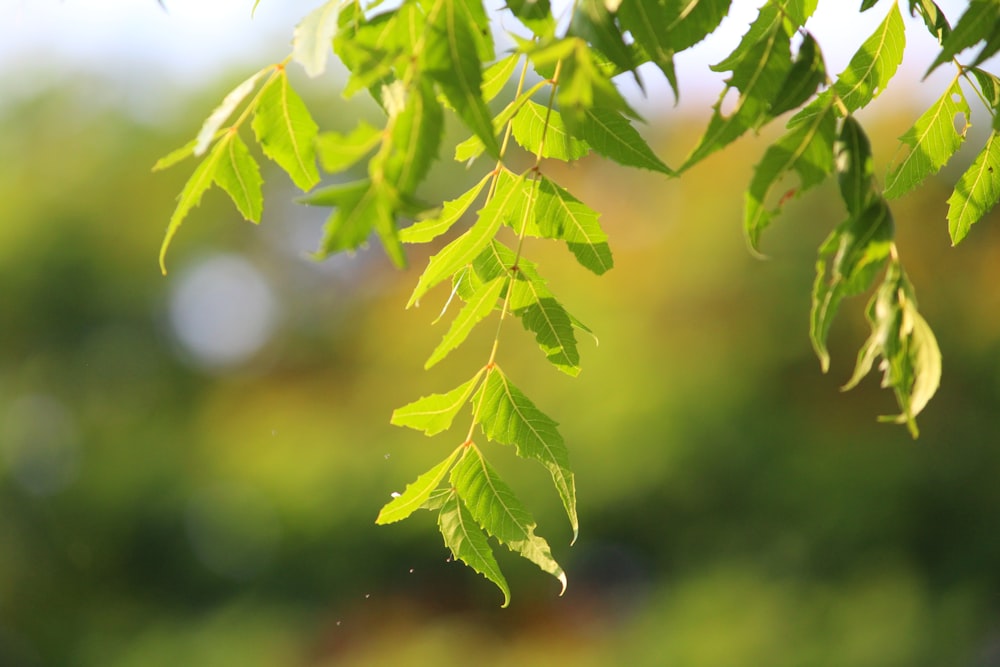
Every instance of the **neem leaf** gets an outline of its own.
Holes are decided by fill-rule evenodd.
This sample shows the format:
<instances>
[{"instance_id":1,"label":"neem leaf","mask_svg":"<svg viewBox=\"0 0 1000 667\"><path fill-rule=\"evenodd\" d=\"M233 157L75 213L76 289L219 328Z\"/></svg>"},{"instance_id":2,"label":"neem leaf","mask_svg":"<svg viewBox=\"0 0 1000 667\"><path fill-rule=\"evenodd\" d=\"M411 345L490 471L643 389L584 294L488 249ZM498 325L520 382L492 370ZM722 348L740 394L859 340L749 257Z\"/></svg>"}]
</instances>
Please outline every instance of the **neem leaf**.
<instances>
[{"instance_id":1,"label":"neem leaf","mask_svg":"<svg viewBox=\"0 0 1000 667\"><path fill-rule=\"evenodd\" d=\"M604 108L595 107L584 110L577 123L571 128L574 135L586 142L596 152L623 165L641 168L670 175L675 173L659 159L627 118L617 111Z\"/></svg>"},{"instance_id":2,"label":"neem leaf","mask_svg":"<svg viewBox=\"0 0 1000 667\"><path fill-rule=\"evenodd\" d=\"M820 248L813 293L810 321L810 337L824 373L828 370L830 361L826 343L830 327L843 299L863 292L869 289L889 256L894 229L891 213L884 199L878 198L867 209L843 222L834 230ZM829 274L826 268L829 261Z\"/></svg>"},{"instance_id":3,"label":"neem leaf","mask_svg":"<svg viewBox=\"0 0 1000 667\"><path fill-rule=\"evenodd\" d=\"M680 52L700 42L718 27L729 11L731 0L667 0L664 2L670 22L662 32L666 34L670 45L675 52Z\"/></svg>"},{"instance_id":4,"label":"neem leaf","mask_svg":"<svg viewBox=\"0 0 1000 667\"><path fill-rule=\"evenodd\" d=\"M391 129L390 149L382 151L369 163L369 170L373 180L386 180L402 193L412 193L429 172L431 164L437 157L443 130L443 115L440 103L436 100L431 85L426 82L406 89L400 81L387 88L393 96L398 94L400 103L387 104Z\"/></svg>"},{"instance_id":5,"label":"neem leaf","mask_svg":"<svg viewBox=\"0 0 1000 667\"><path fill-rule=\"evenodd\" d=\"M862 108L874 99L885 88L897 69L902 59L905 43L905 26L897 3L893 3L886 17L873 34L865 41L852 58L846 68L839 76L832 89L834 95L841 100L849 112Z\"/></svg>"},{"instance_id":6,"label":"neem leaf","mask_svg":"<svg viewBox=\"0 0 1000 667\"><path fill-rule=\"evenodd\" d=\"M499 157L499 148L489 111L483 99L481 87L482 77L481 65L477 53L474 29L458 0L438 0L428 15L430 32L425 47L426 72L436 81L448 101L465 123L479 138L492 156Z\"/></svg>"},{"instance_id":7,"label":"neem leaf","mask_svg":"<svg viewBox=\"0 0 1000 667\"><path fill-rule=\"evenodd\" d=\"M323 169L330 173L335 173L345 170L357 162L376 147L382 138L382 130L371 125L362 119L351 132L345 135L337 132L325 132L318 135L316 142L316 151Z\"/></svg>"},{"instance_id":8,"label":"neem leaf","mask_svg":"<svg viewBox=\"0 0 1000 667\"><path fill-rule=\"evenodd\" d=\"M302 204L335 207L324 228L324 236L314 258L321 259L339 251L353 251L366 244L373 230L380 226L384 227L387 222L391 225L392 215L390 200L384 191L369 180L365 179L351 183L326 187L297 201Z\"/></svg>"},{"instance_id":9,"label":"neem leaf","mask_svg":"<svg viewBox=\"0 0 1000 667\"><path fill-rule=\"evenodd\" d=\"M875 196L873 159L869 140L863 129L853 116L849 116L844 119L835 148L838 179L841 194L850 215L858 215L871 204Z\"/></svg>"},{"instance_id":10,"label":"neem leaf","mask_svg":"<svg viewBox=\"0 0 1000 667\"><path fill-rule=\"evenodd\" d=\"M799 107L809 98L826 79L826 71L822 53L812 35L807 33L804 37L791 68L786 77L781 89L772 103L768 113L772 116L777 116L785 112Z\"/></svg>"},{"instance_id":11,"label":"neem leaf","mask_svg":"<svg viewBox=\"0 0 1000 667\"><path fill-rule=\"evenodd\" d=\"M482 374L481 369L475 376L455 389L443 394L433 394L419 399L405 406L398 408L393 412L390 423L397 426L403 426L423 431L428 437L449 429L456 415L467 402Z\"/></svg>"},{"instance_id":12,"label":"neem leaf","mask_svg":"<svg viewBox=\"0 0 1000 667\"><path fill-rule=\"evenodd\" d=\"M419 221L400 231L400 239L405 243L426 243L447 232L454 224L458 222L478 196L485 185L491 179L491 174L487 173L477 184L457 198L443 203L440 213L436 216Z\"/></svg>"},{"instance_id":13,"label":"neem leaf","mask_svg":"<svg viewBox=\"0 0 1000 667\"><path fill-rule=\"evenodd\" d=\"M492 199L480 210L477 222L464 234L449 244L438 253L431 257L425 270L420 277L407 305L408 308L419 302L420 298L430 289L453 274L474 259L492 240L511 207L517 207L523 194L521 188L517 187L523 178L521 175L498 187Z\"/></svg>"},{"instance_id":14,"label":"neem leaf","mask_svg":"<svg viewBox=\"0 0 1000 667\"><path fill-rule=\"evenodd\" d=\"M636 0L623 3L618 8L617 16L623 28L630 32L636 42L642 45L650 60L661 70L668 81L676 97L678 93L677 81L673 58L676 47L674 43L674 32L663 28L669 24L669 14L666 7L658 0Z\"/></svg>"},{"instance_id":15,"label":"neem leaf","mask_svg":"<svg viewBox=\"0 0 1000 667\"><path fill-rule=\"evenodd\" d=\"M313 10L296 26L293 36L293 59L303 66L309 77L317 77L325 71L328 58L332 50L332 41L338 27L338 14L345 0L328 0L327 2Z\"/></svg>"},{"instance_id":16,"label":"neem leaf","mask_svg":"<svg viewBox=\"0 0 1000 667\"><path fill-rule=\"evenodd\" d=\"M215 174L216 183L227 192L240 212L246 219L256 223L260 222L263 206L262 181L258 164L251 155L246 145L236 132L231 130L228 136L221 141L223 154L220 158Z\"/></svg>"},{"instance_id":17,"label":"neem leaf","mask_svg":"<svg viewBox=\"0 0 1000 667\"><path fill-rule=\"evenodd\" d=\"M152 169L154 172L166 169L180 162L194 154L194 150L197 144L197 140L193 139L185 145L174 150L158 160L154 165ZM213 140L221 136L225 130L220 130L213 139Z\"/></svg>"},{"instance_id":18,"label":"neem leaf","mask_svg":"<svg viewBox=\"0 0 1000 667\"><path fill-rule=\"evenodd\" d=\"M560 114L530 100L526 100L524 104L513 118L512 129L514 138L527 151L545 158L552 158L568 161L576 160L588 154L591 149L586 142L568 133Z\"/></svg>"},{"instance_id":19,"label":"neem leaf","mask_svg":"<svg viewBox=\"0 0 1000 667\"><path fill-rule=\"evenodd\" d=\"M574 5L574 9L568 34L581 37L599 51L622 72L632 71L641 89L642 84L634 70L632 55L613 17L605 0L578 0Z\"/></svg>"},{"instance_id":20,"label":"neem leaf","mask_svg":"<svg viewBox=\"0 0 1000 667\"><path fill-rule=\"evenodd\" d=\"M484 432L489 439L508 445L514 445L520 457L537 461L549 471L572 527L575 541L579 530L576 507L575 478L569 464L569 452L558 430L558 424L542 412L516 387L512 384L499 367L495 366L490 370L484 383L477 392L478 416Z\"/></svg>"},{"instance_id":21,"label":"neem leaf","mask_svg":"<svg viewBox=\"0 0 1000 667\"><path fill-rule=\"evenodd\" d=\"M468 336L477 323L486 318L496 307L499 297L509 281L504 277L498 277L478 289L466 299L466 303L456 316L442 340L425 364L425 369L428 369L440 361L452 350L458 347Z\"/></svg>"},{"instance_id":22,"label":"neem leaf","mask_svg":"<svg viewBox=\"0 0 1000 667\"><path fill-rule=\"evenodd\" d=\"M1000 4L994 0L971 0L966 10L951 31L943 41L941 51L932 63L925 76L929 74L942 64L953 58L962 51L982 41L995 38L1000 20Z\"/></svg>"},{"instance_id":23,"label":"neem leaf","mask_svg":"<svg viewBox=\"0 0 1000 667\"><path fill-rule=\"evenodd\" d=\"M552 14L549 0L507 0L506 6L515 16L539 38L549 37L554 33L556 25Z\"/></svg>"},{"instance_id":24,"label":"neem leaf","mask_svg":"<svg viewBox=\"0 0 1000 667\"><path fill-rule=\"evenodd\" d=\"M229 93L225 97L218 107L214 110L204 122L196 138L193 152L197 157L203 154L221 129L222 125L230 116L236 108L253 90L258 80L264 75L272 71L273 67L267 67L257 72L241 83Z\"/></svg>"},{"instance_id":25,"label":"neem leaf","mask_svg":"<svg viewBox=\"0 0 1000 667\"><path fill-rule=\"evenodd\" d=\"M492 120L495 135L499 133L502 129L530 99L538 91L548 83L544 81L539 81L505 106ZM454 161L463 162L470 162L481 155L485 149L483 142L476 134L455 146Z\"/></svg>"},{"instance_id":26,"label":"neem leaf","mask_svg":"<svg viewBox=\"0 0 1000 667\"><path fill-rule=\"evenodd\" d=\"M562 305L551 293L540 278L520 269L515 274L515 280L511 283L510 306L512 312L520 318L524 327L535 334L536 341L550 362L560 370L572 376L578 375L580 371L577 343L573 329L574 323L572 318Z\"/></svg>"},{"instance_id":27,"label":"neem leaf","mask_svg":"<svg viewBox=\"0 0 1000 667\"><path fill-rule=\"evenodd\" d=\"M531 515L483 456L474 444L467 447L462 457L451 471L450 479L458 494L475 520L484 530L510 549L536 564L539 568L557 578L565 591L566 577L561 567L553 558L548 543L541 537L534 534L536 524Z\"/></svg>"},{"instance_id":28,"label":"neem leaf","mask_svg":"<svg viewBox=\"0 0 1000 667\"><path fill-rule=\"evenodd\" d=\"M476 520L463 503L456 492L452 492L443 502L438 517L438 525L446 546L450 549L453 557L460 560L493 583L500 589L504 597L503 607L507 607L510 601L510 592L508 584L501 571L486 537L477 524Z\"/></svg>"},{"instance_id":29,"label":"neem leaf","mask_svg":"<svg viewBox=\"0 0 1000 667\"><path fill-rule=\"evenodd\" d=\"M905 158L892 168L886 178L885 196L890 199L898 197L913 189L928 176L940 170L962 144L968 124L970 109L956 77L944 94L900 137L900 141L911 148ZM957 115L962 115L966 121L960 132L956 130L955 123Z\"/></svg>"},{"instance_id":30,"label":"neem leaf","mask_svg":"<svg viewBox=\"0 0 1000 667\"><path fill-rule=\"evenodd\" d=\"M835 112L828 106L825 113L815 115L807 122L796 125L769 148L755 170L754 176L745 197L744 231L750 247L757 251L761 234L781 207L790 197L784 195L775 207L768 206L767 197L775 185L788 171L795 171L799 177L798 189L790 191L796 195L822 182L834 167L833 148L836 125Z\"/></svg>"},{"instance_id":31,"label":"neem leaf","mask_svg":"<svg viewBox=\"0 0 1000 667\"><path fill-rule=\"evenodd\" d=\"M422 474L413 482L407 485L406 489L400 494L394 494L394 498L381 509L376 520L376 524L383 525L397 522L406 518L423 506L444 478L462 447L458 447L445 459L426 472Z\"/></svg>"},{"instance_id":32,"label":"neem leaf","mask_svg":"<svg viewBox=\"0 0 1000 667\"><path fill-rule=\"evenodd\" d=\"M272 78L262 89L252 125L258 141L265 154L285 170L296 185L306 192L320 181L315 161L315 140L318 133L318 127L301 99L291 86L285 70L281 69L278 75Z\"/></svg>"},{"instance_id":33,"label":"neem leaf","mask_svg":"<svg viewBox=\"0 0 1000 667\"><path fill-rule=\"evenodd\" d=\"M542 237L563 240L582 266L599 275L613 267L613 259L606 235L599 225L599 214L546 177L541 177L534 204L533 215L536 227Z\"/></svg>"},{"instance_id":34,"label":"neem leaf","mask_svg":"<svg viewBox=\"0 0 1000 667\"><path fill-rule=\"evenodd\" d=\"M196 168L178 196L178 204L171 217L159 254L159 262L162 273L166 275L165 257L171 241L185 218L191 209L199 205L203 194L214 182L217 169L225 148L224 144L221 140L209 154Z\"/></svg>"},{"instance_id":35,"label":"neem leaf","mask_svg":"<svg viewBox=\"0 0 1000 667\"><path fill-rule=\"evenodd\" d=\"M948 212L949 232L954 246L964 239L973 224L979 221L1000 199L1000 135L995 129L990 135L983 149L963 175L959 179L952 194L948 200L949 208Z\"/></svg>"}]
</instances>

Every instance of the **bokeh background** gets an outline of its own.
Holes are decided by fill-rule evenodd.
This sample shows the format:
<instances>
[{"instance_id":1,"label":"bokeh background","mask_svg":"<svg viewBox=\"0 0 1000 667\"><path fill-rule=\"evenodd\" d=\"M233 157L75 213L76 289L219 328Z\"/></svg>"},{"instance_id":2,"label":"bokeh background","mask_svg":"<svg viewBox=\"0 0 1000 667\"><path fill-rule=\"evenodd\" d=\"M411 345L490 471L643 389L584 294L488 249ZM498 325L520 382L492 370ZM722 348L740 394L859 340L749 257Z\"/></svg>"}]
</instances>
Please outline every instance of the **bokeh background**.
<instances>
[{"instance_id":1,"label":"bokeh background","mask_svg":"<svg viewBox=\"0 0 1000 667\"><path fill-rule=\"evenodd\" d=\"M821 375L806 334L815 249L844 213L834 188L826 186L793 203L764 238L769 262L749 257L740 230L742 192L768 138L748 138L676 181L591 160L548 172L602 214L618 266L600 279L579 268L559 247L539 242L527 248L567 307L596 330L600 343L582 340L584 373L572 380L549 367L528 335L508 326L500 350L505 369L542 409L561 422L577 473L582 533L575 546L546 474L494 446L488 452L532 509L570 579L565 597L551 578L498 550L515 595L508 610L491 584L449 558L430 515L385 528L373 525L380 505L455 446L454 433L429 439L387 424L392 408L465 380L488 354L488 331L429 373L421 367L447 325L432 326L446 293L409 312L403 306L429 251L417 248L406 272L393 270L377 248L318 264L305 257L320 236L324 212L297 206L288 177L267 165L264 224L244 223L222 193L213 190L185 224L171 250L169 276L159 275L155 257L175 198L193 165L151 174L155 159L190 139L225 91L258 67L286 55L291 26L314 2L263 3L251 22L248 2L225 11L183 4L3 0L0 66L0 665L105 667L403 665L978 666L1000 665L1000 222L993 213L956 249L947 241L945 198L982 143L989 116L975 102L968 145L940 175L894 205L901 253L945 356L943 386L920 420L921 439L874 419L896 408L874 376L847 395L839 391L867 334L863 298L847 303L832 333L833 370ZM918 83L933 46L913 23L902 79L864 115L882 167L896 154L895 140L944 86ZM648 138L675 165L696 140L718 79L680 70L690 95L679 106L660 88L642 105ZM320 80L295 79L324 129L345 129L376 110L361 101L339 99L337 71ZM424 192L429 199L451 198L477 173L441 160ZM831 69L838 72L865 32L840 26ZM731 21L728 46L746 28Z\"/></svg>"}]
</instances>

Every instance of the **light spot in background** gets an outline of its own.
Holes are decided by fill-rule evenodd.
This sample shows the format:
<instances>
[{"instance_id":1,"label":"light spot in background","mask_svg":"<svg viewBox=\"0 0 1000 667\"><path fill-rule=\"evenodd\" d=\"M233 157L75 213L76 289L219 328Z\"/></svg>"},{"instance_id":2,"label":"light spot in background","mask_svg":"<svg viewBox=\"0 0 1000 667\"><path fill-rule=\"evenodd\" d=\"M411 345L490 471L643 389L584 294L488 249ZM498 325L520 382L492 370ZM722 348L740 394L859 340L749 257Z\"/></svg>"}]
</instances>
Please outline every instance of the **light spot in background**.
<instances>
[{"instance_id":1,"label":"light spot in background","mask_svg":"<svg viewBox=\"0 0 1000 667\"><path fill-rule=\"evenodd\" d=\"M39 496L51 495L63 489L76 477L78 469L79 449L77 428L74 419L62 402L48 395L26 395L17 398L9 404L0 423L0 452L13 479L29 493Z\"/></svg>"},{"instance_id":2,"label":"light spot in background","mask_svg":"<svg viewBox=\"0 0 1000 667\"><path fill-rule=\"evenodd\" d=\"M211 369L235 366L247 361L267 343L275 329L279 313L276 299L270 285L256 268L242 257L235 255L217 255L184 270L174 286L169 303L169 321L174 334L183 349L196 364Z\"/></svg>"},{"instance_id":3,"label":"light spot in background","mask_svg":"<svg viewBox=\"0 0 1000 667\"><path fill-rule=\"evenodd\" d=\"M234 483L221 483L198 490L190 499L186 514L186 528L194 552L205 567L216 574L238 580L247 579L261 572L272 560L281 536L279 521L272 505L264 495L249 485Z\"/></svg>"}]
</instances>

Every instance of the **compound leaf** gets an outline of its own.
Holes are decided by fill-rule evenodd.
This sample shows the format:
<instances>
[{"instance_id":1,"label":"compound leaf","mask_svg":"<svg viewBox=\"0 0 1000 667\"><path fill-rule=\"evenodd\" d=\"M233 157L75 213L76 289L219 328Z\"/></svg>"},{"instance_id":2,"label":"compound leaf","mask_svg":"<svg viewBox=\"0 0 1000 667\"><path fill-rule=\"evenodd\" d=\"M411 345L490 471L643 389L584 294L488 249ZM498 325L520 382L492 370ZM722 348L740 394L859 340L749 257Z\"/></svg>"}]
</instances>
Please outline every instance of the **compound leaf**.
<instances>
[{"instance_id":1,"label":"compound leaf","mask_svg":"<svg viewBox=\"0 0 1000 667\"><path fill-rule=\"evenodd\" d=\"M383 525L397 522L406 518L422 507L441 483L462 448L458 447L445 459L426 472L417 477L415 481L407 485L406 489L400 494L394 494L394 498L381 509L376 519L376 524Z\"/></svg>"}]
</instances>

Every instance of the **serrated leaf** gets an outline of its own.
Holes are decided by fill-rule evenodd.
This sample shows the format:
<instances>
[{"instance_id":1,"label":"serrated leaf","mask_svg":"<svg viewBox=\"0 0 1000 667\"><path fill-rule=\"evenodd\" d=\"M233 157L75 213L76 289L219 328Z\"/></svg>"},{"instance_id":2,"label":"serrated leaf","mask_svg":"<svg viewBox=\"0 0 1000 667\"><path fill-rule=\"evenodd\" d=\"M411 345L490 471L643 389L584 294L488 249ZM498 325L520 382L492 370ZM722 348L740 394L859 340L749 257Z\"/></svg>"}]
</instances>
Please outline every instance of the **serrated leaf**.
<instances>
[{"instance_id":1,"label":"serrated leaf","mask_svg":"<svg viewBox=\"0 0 1000 667\"><path fill-rule=\"evenodd\" d=\"M931 329L919 313L912 287L898 261L891 261L883 282L870 301L867 314L872 333L860 351L854 373L843 389L848 391L870 372L876 358L882 357L880 368L883 372L882 386L893 390L901 410L899 415L879 418L880 420L906 424L914 439L920 435L914 419L924 408L939 386L941 369L941 359L939 347Z\"/></svg>"},{"instance_id":2,"label":"serrated leaf","mask_svg":"<svg viewBox=\"0 0 1000 667\"><path fill-rule=\"evenodd\" d=\"M430 258L429 262L407 304L408 308L419 302L420 298L432 288L472 261L491 241L502 224L507 211L518 205L518 199L524 195L518 185L523 175L515 178L508 184L498 187L493 197L479 212L477 222L464 234Z\"/></svg>"},{"instance_id":3,"label":"serrated leaf","mask_svg":"<svg viewBox=\"0 0 1000 667\"><path fill-rule=\"evenodd\" d=\"M505 106L492 120L495 134L499 133L502 129L530 99L538 91L548 83L544 81L539 81ZM478 136L474 135L455 146L454 160L460 162L470 162L479 156L485 151L485 146Z\"/></svg>"},{"instance_id":4,"label":"serrated leaf","mask_svg":"<svg viewBox=\"0 0 1000 667\"><path fill-rule=\"evenodd\" d=\"M760 235L790 196L782 197L776 207L768 206L767 199L772 189L787 172L794 171L799 177L798 187L792 191L795 196L822 182L834 168L833 149L836 126L835 113L831 107L823 114L817 114L807 123L800 124L789 131L769 148L755 170L754 176L747 192L744 220L744 230L748 243L753 250L758 250Z\"/></svg>"},{"instance_id":5,"label":"serrated leaf","mask_svg":"<svg viewBox=\"0 0 1000 667\"><path fill-rule=\"evenodd\" d=\"M495 309L501 293L508 283L506 278L500 277L486 284L469 296L465 305L456 316L442 340L425 364L424 369L428 369L440 361L452 350L458 347L468 337L475 325L484 319Z\"/></svg>"},{"instance_id":6,"label":"serrated leaf","mask_svg":"<svg viewBox=\"0 0 1000 667\"><path fill-rule=\"evenodd\" d=\"M792 67L789 71L782 86L768 112L772 116L777 116L790 110L797 108L813 95L817 89L826 79L826 70L821 51L812 35L807 33L803 39L795 58Z\"/></svg>"},{"instance_id":7,"label":"serrated leaf","mask_svg":"<svg viewBox=\"0 0 1000 667\"><path fill-rule=\"evenodd\" d=\"M669 36L670 44L675 52L683 51L700 42L718 27L729 12L731 0L665 0L665 5L670 22L664 32Z\"/></svg>"},{"instance_id":8,"label":"serrated leaf","mask_svg":"<svg viewBox=\"0 0 1000 667\"><path fill-rule=\"evenodd\" d=\"M371 125L362 119L351 132L345 135L337 132L326 132L318 134L316 142L316 151L323 169L330 173L335 173L345 170L356 163L377 146L382 138L382 130Z\"/></svg>"},{"instance_id":9,"label":"serrated leaf","mask_svg":"<svg viewBox=\"0 0 1000 667\"><path fill-rule=\"evenodd\" d=\"M484 102L489 102L496 98L510 80L521 57L520 54L515 53L497 61L485 69L482 74L481 94Z\"/></svg>"},{"instance_id":10,"label":"serrated leaf","mask_svg":"<svg viewBox=\"0 0 1000 667\"><path fill-rule=\"evenodd\" d=\"M252 157L246 145L235 131L230 131L227 137L220 141L222 155L215 173L215 181L223 190L227 192L240 212L246 219L256 223L260 222L263 207L262 180L257 162Z\"/></svg>"},{"instance_id":11,"label":"serrated leaf","mask_svg":"<svg viewBox=\"0 0 1000 667\"><path fill-rule=\"evenodd\" d=\"M678 93L677 80L673 57L675 51L673 30L663 28L669 24L670 18L667 9L659 0L635 0L620 4L617 16L623 28L631 33L634 40L641 45L651 61L660 69L669 83L676 97Z\"/></svg>"},{"instance_id":12,"label":"serrated leaf","mask_svg":"<svg viewBox=\"0 0 1000 667\"><path fill-rule=\"evenodd\" d=\"M944 40L939 54L928 69L925 77L935 70L940 65L950 60L966 49L980 42L995 38L1000 22L1000 4L995 0L971 0L965 11L949 34Z\"/></svg>"},{"instance_id":13,"label":"serrated leaf","mask_svg":"<svg viewBox=\"0 0 1000 667\"><path fill-rule=\"evenodd\" d=\"M930 34L935 37L939 43L943 43L951 31L951 27L947 19L934 0L909 0L911 15L919 14L923 20Z\"/></svg>"},{"instance_id":14,"label":"serrated leaf","mask_svg":"<svg viewBox=\"0 0 1000 667\"><path fill-rule=\"evenodd\" d=\"M560 114L530 100L526 100L524 104L513 118L512 129L514 138L528 152L546 158L552 158L568 161L580 159L590 152L590 146L584 141L569 134Z\"/></svg>"},{"instance_id":15,"label":"serrated leaf","mask_svg":"<svg viewBox=\"0 0 1000 667\"><path fill-rule=\"evenodd\" d=\"M338 27L338 14L345 0L330 0L310 12L296 27L293 34L292 49L293 59L303 66L308 76L315 78L324 72L332 49L332 41Z\"/></svg>"},{"instance_id":16,"label":"serrated leaf","mask_svg":"<svg viewBox=\"0 0 1000 667\"><path fill-rule=\"evenodd\" d=\"M686 170L709 155L733 142L748 130L758 128L771 118L769 108L780 91L792 65L789 38L775 7L769 4L762 8L759 16L733 55L712 68L718 71L732 70L732 76L726 81L726 87L715 106L708 127L680 170ZM722 113L722 104L732 87L740 93L732 110L727 116Z\"/></svg>"},{"instance_id":17,"label":"serrated leaf","mask_svg":"<svg viewBox=\"0 0 1000 667\"><path fill-rule=\"evenodd\" d=\"M461 560L467 565L493 583L500 589L504 597L503 607L508 607L510 600L510 590L486 538L473 516L462 502L456 493L451 493L444 501L439 513L438 520L439 529L454 558Z\"/></svg>"},{"instance_id":18,"label":"serrated leaf","mask_svg":"<svg viewBox=\"0 0 1000 667\"><path fill-rule=\"evenodd\" d=\"M302 204L335 207L324 228L324 235L319 248L313 256L318 260L340 251L353 251L365 245L369 237L378 225L391 224L392 213L388 196L370 181L366 179L357 182L327 187L297 201Z\"/></svg>"},{"instance_id":19,"label":"serrated leaf","mask_svg":"<svg viewBox=\"0 0 1000 667\"><path fill-rule=\"evenodd\" d=\"M520 318L523 326L535 334L536 341L548 360L560 370L572 376L578 375L580 371L578 350L571 317L562 305L548 290L542 281L533 279L522 271L518 271L511 285L510 306L512 312Z\"/></svg>"},{"instance_id":20,"label":"serrated leaf","mask_svg":"<svg viewBox=\"0 0 1000 667\"><path fill-rule=\"evenodd\" d=\"M1000 198L1000 135L994 130L990 135L983 149L963 175L959 179L948 201L949 207L948 213L949 231L953 246L964 240L972 226L994 207Z\"/></svg>"},{"instance_id":21,"label":"serrated leaf","mask_svg":"<svg viewBox=\"0 0 1000 667\"><path fill-rule=\"evenodd\" d=\"M641 168L670 175L675 173L659 159L627 118L617 111L601 108L591 108L585 110L577 123L571 127L573 134L587 142L594 151L623 165Z\"/></svg>"},{"instance_id":22,"label":"serrated leaf","mask_svg":"<svg viewBox=\"0 0 1000 667\"><path fill-rule=\"evenodd\" d=\"M968 124L970 109L956 78L940 98L900 138L901 142L910 147L909 154L888 172L884 194L886 198L893 199L910 191L926 178L940 170L962 144ZM955 120L960 113L966 119L961 131L956 131Z\"/></svg>"},{"instance_id":23,"label":"serrated leaf","mask_svg":"<svg viewBox=\"0 0 1000 667\"><path fill-rule=\"evenodd\" d=\"M394 494L394 498L381 509L376 519L376 524L383 525L394 523L409 517L412 513L422 508L444 478L462 448L460 445L449 456L426 472L417 477L415 481L409 484L401 494Z\"/></svg>"},{"instance_id":24,"label":"serrated leaf","mask_svg":"<svg viewBox=\"0 0 1000 667\"><path fill-rule=\"evenodd\" d=\"M478 391L474 400L478 406L478 416L484 432L489 439L503 444L515 446L518 456L539 462L548 470L563 504L573 530L574 543L579 532L576 505L575 477L569 465L569 452L558 430L558 424L542 412L516 387L512 384L499 367L494 366L489 372L485 382Z\"/></svg>"},{"instance_id":25,"label":"serrated leaf","mask_svg":"<svg viewBox=\"0 0 1000 667\"><path fill-rule=\"evenodd\" d=\"M318 128L305 105L289 83L286 72L282 69L279 74L270 80L261 91L259 102L255 112L252 127L265 154L285 170L296 185L304 191L308 191L320 181L315 161L315 140L318 133Z\"/></svg>"},{"instance_id":26,"label":"serrated leaf","mask_svg":"<svg viewBox=\"0 0 1000 667\"><path fill-rule=\"evenodd\" d=\"M601 53L622 72L632 72L638 85L643 88L636 72L631 53L605 1L601 0L579 0L574 3L572 16L568 34L580 37Z\"/></svg>"},{"instance_id":27,"label":"serrated leaf","mask_svg":"<svg viewBox=\"0 0 1000 667\"><path fill-rule=\"evenodd\" d=\"M850 113L865 106L881 93L897 70L902 58L905 45L905 26L897 3L893 3L886 17L871 36L866 40L854 55L846 68L839 76L832 89L834 95L840 99Z\"/></svg>"},{"instance_id":28,"label":"serrated leaf","mask_svg":"<svg viewBox=\"0 0 1000 667\"><path fill-rule=\"evenodd\" d=\"M491 174L487 174L481 181L457 198L443 203L440 213L432 218L421 220L400 231L400 240L405 243L426 243L445 233L460 220L476 199L485 185L491 179Z\"/></svg>"},{"instance_id":29,"label":"serrated leaf","mask_svg":"<svg viewBox=\"0 0 1000 667\"><path fill-rule=\"evenodd\" d=\"M458 494L477 523L489 534L560 581L564 593L566 586L566 577L562 569L553 558L548 543L534 532L536 524L531 515L483 456L475 445L469 445L462 457L452 469L450 479Z\"/></svg>"},{"instance_id":30,"label":"serrated leaf","mask_svg":"<svg viewBox=\"0 0 1000 667\"><path fill-rule=\"evenodd\" d=\"M165 257L170 244L183 221L191 209L199 205L204 192L210 188L215 179L215 174L223 152L220 142L196 168L178 196L178 204L171 217L159 254L159 262L162 274L166 275Z\"/></svg>"},{"instance_id":31,"label":"serrated leaf","mask_svg":"<svg viewBox=\"0 0 1000 667\"><path fill-rule=\"evenodd\" d=\"M450 428L456 415L468 401L482 374L482 369L473 378L445 394L432 394L397 409L393 412L390 423L397 426L407 427L424 432L428 436L433 436Z\"/></svg>"},{"instance_id":32,"label":"serrated leaf","mask_svg":"<svg viewBox=\"0 0 1000 667\"><path fill-rule=\"evenodd\" d=\"M529 54L538 69L544 69L548 63L547 58L555 57L561 61L557 99L563 118L568 124L582 122L584 114L589 110L598 107L619 111L637 119L639 115L629 106L611 79L612 73L605 71L586 41L578 37L566 37L560 44L565 45L547 52L543 50L534 51Z\"/></svg>"},{"instance_id":33,"label":"serrated leaf","mask_svg":"<svg viewBox=\"0 0 1000 667\"><path fill-rule=\"evenodd\" d=\"M274 67L267 67L257 72L248 78L227 94L221 103L209 116L204 122L195 140L193 154L197 156L204 154L213 140L218 134L223 124L244 99L251 93L262 76L272 71Z\"/></svg>"},{"instance_id":34,"label":"serrated leaf","mask_svg":"<svg viewBox=\"0 0 1000 667\"><path fill-rule=\"evenodd\" d=\"M172 151L158 160L154 165L152 169L154 172L166 169L176 164L193 155L197 142L196 138L183 146ZM224 130L217 133L216 138L222 135Z\"/></svg>"},{"instance_id":35,"label":"serrated leaf","mask_svg":"<svg viewBox=\"0 0 1000 667\"><path fill-rule=\"evenodd\" d=\"M390 150L382 150L368 165L373 182L383 180L392 184L401 193L411 194L429 172L432 162L437 158L443 131L444 120L441 105L436 99L428 82L406 89L399 81L392 86L393 94L399 94L398 109L395 102L389 106Z\"/></svg>"},{"instance_id":36,"label":"serrated leaf","mask_svg":"<svg viewBox=\"0 0 1000 667\"><path fill-rule=\"evenodd\" d=\"M474 30L458 0L438 0L428 15L430 33L427 38L425 53L426 71L438 84L442 92L464 122L483 143L487 151L494 157L499 157L499 149L490 115L482 96L482 76L480 60L476 55Z\"/></svg>"},{"instance_id":37,"label":"serrated leaf","mask_svg":"<svg viewBox=\"0 0 1000 667\"><path fill-rule=\"evenodd\" d=\"M600 276L613 267L613 259L606 235L599 225L599 214L565 190L544 176L540 180L533 210L535 225L541 237L563 240L582 266Z\"/></svg>"},{"instance_id":38,"label":"serrated leaf","mask_svg":"<svg viewBox=\"0 0 1000 667\"><path fill-rule=\"evenodd\" d=\"M891 213L885 201L879 198L867 209L843 222L833 231L820 248L813 291L810 324L810 336L824 373L828 370L830 361L826 343L830 327L843 299L863 292L869 289L889 256L894 231ZM829 275L826 269L829 262Z\"/></svg>"}]
</instances>

